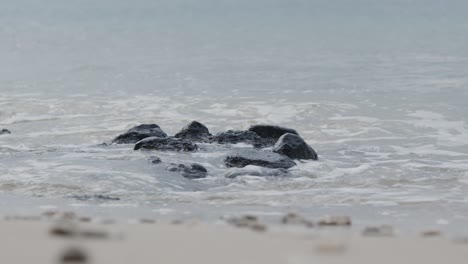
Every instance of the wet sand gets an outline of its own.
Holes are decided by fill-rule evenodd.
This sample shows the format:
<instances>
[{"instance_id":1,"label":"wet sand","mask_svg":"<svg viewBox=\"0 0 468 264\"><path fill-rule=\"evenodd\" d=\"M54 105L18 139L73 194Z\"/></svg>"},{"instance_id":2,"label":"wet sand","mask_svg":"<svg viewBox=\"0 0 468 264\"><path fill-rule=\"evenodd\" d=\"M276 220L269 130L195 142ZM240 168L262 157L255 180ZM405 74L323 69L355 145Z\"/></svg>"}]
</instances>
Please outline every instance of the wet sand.
<instances>
[{"instance_id":1,"label":"wet sand","mask_svg":"<svg viewBox=\"0 0 468 264\"><path fill-rule=\"evenodd\" d=\"M111 221L90 221L86 218L67 219L55 220L37 218L0 220L0 245L2 249L0 256L1 263L126 263L202 263L206 264L215 263L289 263L293 264L306 263L426 263L465 263L468 258L468 239L447 238L435 230L412 236L396 235L391 232L391 227L382 226L372 227L359 231L342 226L310 227L288 219L289 223L271 226L265 226L251 218L207 224L194 221L184 222L179 221L163 222L147 219L142 219L133 223L118 223Z\"/></svg>"}]
</instances>

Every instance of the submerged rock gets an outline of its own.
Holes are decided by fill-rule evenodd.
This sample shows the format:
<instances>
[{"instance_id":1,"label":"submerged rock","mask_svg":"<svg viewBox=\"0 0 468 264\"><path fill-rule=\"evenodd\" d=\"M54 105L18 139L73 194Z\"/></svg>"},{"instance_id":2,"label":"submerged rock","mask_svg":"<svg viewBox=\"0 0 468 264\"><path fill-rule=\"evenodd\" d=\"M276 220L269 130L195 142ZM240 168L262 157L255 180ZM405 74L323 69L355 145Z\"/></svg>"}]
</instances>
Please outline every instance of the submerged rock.
<instances>
[{"instance_id":1,"label":"submerged rock","mask_svg":"<svg viewBox=\"0 0 468 264\"><path fill-rule=\"evenodd\" d=\"M280 154L287 156L292 159L308 159L317 160L318 158L317 154L314 149L307 144L301 137L295 134L287 133L280 137L274 147L273 151Z\"/></svg>"},{"instance_id":2,"label":"submerged rock","mask_svg":"<svg viewBox=\"0 0 468 264\"><path fill-rule=\"evenodd\" d=\"M248 166L241 168L232 168L227 171L224 175L225 178L235 178L241 176L259 176L263 177L274 176L283 176L289 173L286 169L280 168L277 169L260 167L258 166L248 165Z\"/></svg>"},{"instance_id":3,"label":"submerged rock","mask_svg":"<svg viewBox=\"0 0 468 264\"><path fill-rule=\"evenodd\" d=\"M0 135L7 134L11 134L11 132L7 129L1 129L0 131Z\"/></svg>"},{"instance_id":4,"label":"submerged rock","mask_svg":"<svg viewBox=\"0 0 468 264\"><path fill-rule=\"evenodd\" d=\"M215 142L221 144L229 144L246 143L251 144L255 146L261 146L263 142L262 138L259 135L252 131L234 130L229 130L227 131L218 133L212 138L212 142Z\"/></svg>"},{"instance_id":5,"label":"submerged rock","mask_svg":"<svg viewBox=\"0 0 468 264\"><path fill-rule=\"evenodd\" d=\"M159 157L155 156L150 156L148 159L148 161L152 164L158 164L162 162L162 161Z\"/></svg>"},{"instance_id":6,"label":"submerged rock","mask_svg":"<svg viewBox=\"0 0 468 264\"><path fill-rule=\"evenodd\" d=\"M67 197L82 201L93 200L107 200L116 201L121 199L119 198L101 194L97 194L93 195L72 195Z\"/></svg>"},{"instance_id":7,"label":"submerged rock","mask_svg":"<svg viewBox=\"0 0 468 264\"><path fill-rule=\"evenodd\" d=\"M211 135L207 127L201 123L197 121L193 121L187 125L178 132L175 136L176 138L180 138L187 139L197 142L208 142L210 139Z\"/></svg>"},{"instance_id":8,"label":"submerged rock","mask_svg":"<svg viewBox=\"0 0 468 264\"><path fill-rule=\"evenodd\" d=\"M298 134L294 129L273 125L268 125L260 124L258 125L254 125L249 128L249 131L252 131L256 133L262 138L270 139L275 141L279 139L283 134L289 133L298 135Z\"/></svg>"},{"instance_id":9,"label":"submerged rock","mask_svg":"<svg viewBox=\"0 0 468 264\"><path fill-rule=\"evenodd\" d=\"M164 138L168 136L167 135L157 124L143 124L132 128L123 134L122 134L118 136L112 140L112 143L119 144L133 144L143 139L151 137L160 137Z\"/></svg>"},{"instance_id":10,"label":"submerged rock","mask_svg":"<svg viewBox=\"0 0 468 264\"><path fill-rule=\"evenodd\" d=\"M296 165L294 161L287 157L276 153L272 152L253 150L242 150L244 151L239 151L226 157L224 161L227 167L237 167L241 168L249 165L253 165L270 168L282 168L287 169L292 167Z\"/></svg>"},{"instance_id":11,"label":"submerged rock","mask_svg":"<svg viewBox=\"0 0 468 264\"><path fill-rule=\"evenodd\" d=\"M171 151L177 151L194 152L198 150L198 146L189 140L185 139L169 137L171 138L151 137L150 138L146 138L136 143L134 150L148 150Z\"/></svg>"},{"instance_id":12,"label":"submerged rock","mask_svg":"<svg viewBox=\"0 0 468 264\"><path fill-rule=\"evenodd\" d=\"M196 163L194 163L189 166L182 164L172 164L167 167L167 170L173 172L181 172L182 176L186 178L191 179L205 178L207 175L207 169L201 165Z\"/></svg>"}]
</instances>

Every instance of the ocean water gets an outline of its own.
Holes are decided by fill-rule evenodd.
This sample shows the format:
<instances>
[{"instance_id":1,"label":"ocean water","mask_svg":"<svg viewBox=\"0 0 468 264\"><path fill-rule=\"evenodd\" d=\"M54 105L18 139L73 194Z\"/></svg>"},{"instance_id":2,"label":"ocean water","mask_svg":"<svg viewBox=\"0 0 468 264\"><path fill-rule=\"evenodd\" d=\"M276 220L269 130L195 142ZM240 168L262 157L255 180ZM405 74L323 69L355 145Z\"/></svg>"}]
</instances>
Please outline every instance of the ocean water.
<instances>
[{"instance_id":1,"label":"ocean water","mask_svg":"<svg viewBox=\"0 0 468 264\"><path fill-rule=\"evenodd\" d=\"M395 223L411 230L432 227L468 232L468 45L467 1L406 0L370 1L281 0L232 1L196 0L2 1L0 16L0 128L11 129L12 135L0 135L0 214L26 214L52 208L65 208L92 215L131 218L143 216L197 218L215 220L226 214L254 213L273 219L290 210L314 216L326 214L349 214L358 224ZM230 179L223 177L227 170L221 161L226 153L202 144L202 150L194 154L174 153L149 153L133 151L131 145L100 146L132 126L142 123L157 123L170 135L192 120L203 122L214 133L230 129L245 129L256 123L272 123L294 128L319 153L320 161L301 161L284 177L247 176ZM165 162L201 162L210 172L206 179L190 180L164 170L164 165L151 165L146 159L155 154ZM121 200L76 199L95 195L117 197Z\"/></svg>"}]
</instances>

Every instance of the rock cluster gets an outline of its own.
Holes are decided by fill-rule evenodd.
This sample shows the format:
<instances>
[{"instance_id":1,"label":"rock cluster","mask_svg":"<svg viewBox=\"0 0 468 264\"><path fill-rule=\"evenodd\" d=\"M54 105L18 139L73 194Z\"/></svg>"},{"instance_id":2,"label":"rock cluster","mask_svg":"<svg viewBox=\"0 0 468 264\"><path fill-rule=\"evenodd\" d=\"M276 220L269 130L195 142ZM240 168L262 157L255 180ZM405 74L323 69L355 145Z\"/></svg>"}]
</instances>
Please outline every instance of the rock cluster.
<instances>
[{"instance_id":1,"label":"rock cluster","mask_svg":"<svg viewBox=\"0 0 468 264\"><path fill-rule=\"evenodd\" d=\"M229 144L246 143L256 148L242 148L228 154L224 159L225 166L229 168L243 168L247 166L256 166L265 168L264 171L258 170L242 170L229 172L224 176L231 179L241 175L286 175L288 169L296 165L293 159L317 160L318 156L314 149L305 142L294 129L273 125L264 124L251 126L248 130L230 130L213 135L205 125L197 121L192 121L173 136L169 136L156 124L143 124L132 128L112 140L112 144L134 144L134 150L157 151L197 152L200 148L196 143L227 145L226 149L230 149ZM208 172L205 167L195 163L190 165L178 164L169 164L166 169L175 172L180 172L183 177L190 179L206 178ZM153 164L163 163L157 156L150 156L149 161Z\"/></svg>"},{"instance_id":2,"label":"rock cluster","mask_svg":"<svg viewBox=\"0 0 468 264\"><path fill-rule=\"evenodd\" d=\"M206 177L208 172L206 168L199 164L195 163L194 163L189 166L182 164L170 164L167 168L168 171L175 172L179 172L183 175L182 176L189 179L193 179L204 178Z\"/></svg>"}]
</instances>

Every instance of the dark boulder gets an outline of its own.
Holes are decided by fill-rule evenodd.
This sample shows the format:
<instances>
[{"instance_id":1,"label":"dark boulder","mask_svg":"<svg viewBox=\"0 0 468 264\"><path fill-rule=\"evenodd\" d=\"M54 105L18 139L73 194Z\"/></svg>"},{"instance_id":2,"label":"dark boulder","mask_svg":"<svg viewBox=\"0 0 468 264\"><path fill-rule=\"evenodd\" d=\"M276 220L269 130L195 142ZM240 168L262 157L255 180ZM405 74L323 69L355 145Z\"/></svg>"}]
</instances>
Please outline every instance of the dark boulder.
<instances>
[{"instance_id":1,"label":"dark boulder","mask_svg":"<svg viewBox=\"0 0 468 264\"><path fill-rule=\"evenodd\" d=\"M177 151L194 152L198 150L198 146L189 140L179 138L175 138L171 137L170 138L154 137L150 137L142 140L136 143L134 150L148 150L171 151Z\"/></svg>"},{"instance_id":2,"label":"dark boulder","mask_svg":"<svg viewBox=\"0 0 468 264\"><path fill-rule=\"evenodd\" d=\"M227 167L237 167L241 168L250 165L254 165L262 167L273 168L282 168L287 169L292 167L296 165L294 161L287 157L273 152L254 150L242 150L237 152L226 157L224 161Z\"/></svg>"},{"instance_id":3,"label":"dark boulder","mask_svg":"<svg viewBox=\"0 0 468 264\"><path fill-rule=\"evenodd\" d=\"M212 141L221 144L227 144L248 143L254 145L262 145L262 138L252 131L232 130L227 130L229 131L221 132L219 133L214 136L213 135Z\"/></svg>"},{"instance_id":4,"label":"dark boulder","mask_svg":"<svg viewBox=\"0 0 468 264\"><path fill-rule=\"evenodd\" d=\"M187 139L197 142L208 142L210 139L211 135L207 127L201 123L197 121L193 121L187 125L178 132L175 136L176 138L180 138Z\"/></svg>"},{"instance_id":5,"label":"dark boulder","mask_svg":"<svg viewBox=\"0 0 468 264\"><path fill-rule=\"evenodd\" d=\"M119 144L132 144L136 143L141 140L150 137L160 137L164 138L168 136L167 135L157 124L143 124L132 128L123 134L119 135L119 136L112 140L112 143Z\"/></svg>"},{"instance_id":6,"label":"dark boulder","mask_svg":"<svg viewBox=\"0 0 468 264\"><path fill-rule=\"evenodd\" d=\"M11 132L7 129L1 129L0 131L0 135L7 134L11 134Z\"/></svg>"},{"instance_id":7,"label":"dark boulder","mask_svg":"<svg viewBox=\"0 0 468 264\"><path fill-rule=\"evenodd\" d=\"M317 160L318 158L317 153L299 136L295 134L287 133L280 137L274 147L273 151L280 154L284 155L292 159L308 159Z\"/></svg>"},{"instance_id":8,"label":"dark boulder","mask_svg":"<svg viewBox=\"0 0 468 264\"><path fill-rule=\"evenodd\" d=\"M162 161L159 157L155 156L150 156L148 159L148 161L152 164L160 164Z\"/></svg>"},{"instance_id":9,"label":"dark boulder","mask_svg":"<svg viewBox=\"0 0 468 264\"><path fill-rule=\"evenodd\" d=\"M162 130L159 125L155 124L142 124L138 126L136 126L127 131L130 132L134 132L150 134L153 133L157 133L162 134L157 136L161 137L165 137L167 136Z\"/></svg>"},{"instance_id":10,"label":"dark boulder","mask_svg":"<svg viewBox=\"0 0 468 264\"><path fill-rule=\"evenodd\" d=\"M293 129L288 128L279 126L271 125L266 125L260 124L258 125L254 125L249 128L249 131L252 131L256 133L262 138L271 139L275 141L279 139L283 134L289 133L298 135L298 133Z\"/></svg>"},{"instance_id":11,"label":"dark boulder","mask_svg":"<svg viewBox=\"0 0 468 264\"><path fill-rule=\"evenodd\" d=\"M173 172L179 172L183 175L182 176L188 179L194 179L205 178L207 175L207 169L201 165L196 163L194 163L189 166L182 164L172 164L167 167L167 170Z\"/></svg>"}]
</instances>

